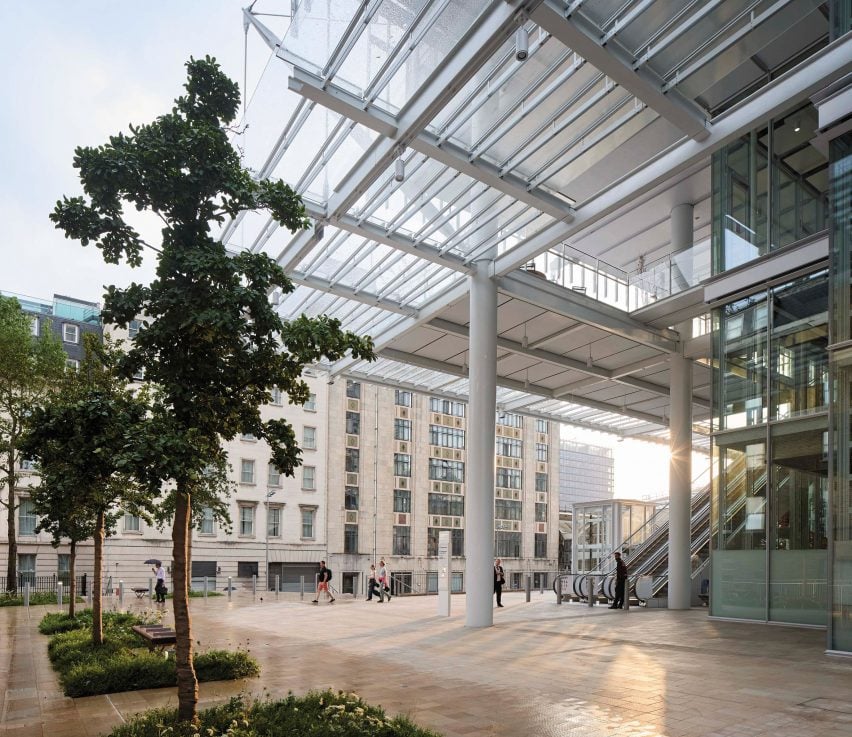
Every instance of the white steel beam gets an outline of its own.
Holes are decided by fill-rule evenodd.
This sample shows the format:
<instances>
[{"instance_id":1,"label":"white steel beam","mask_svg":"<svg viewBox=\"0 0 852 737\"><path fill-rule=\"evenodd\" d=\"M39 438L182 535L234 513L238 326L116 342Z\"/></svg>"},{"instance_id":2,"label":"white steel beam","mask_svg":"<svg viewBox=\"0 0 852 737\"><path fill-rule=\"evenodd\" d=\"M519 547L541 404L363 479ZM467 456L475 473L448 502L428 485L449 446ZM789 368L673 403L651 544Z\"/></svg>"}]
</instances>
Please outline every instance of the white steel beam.
<instances>
[{"instance_id":1,"label":"white steel beam","mask_svg":"<svg viewBox=\"0 0 852 737\"><path fill-rule=\"evenodd\" d=\"M663 89L665 81L648 67L636 68L635 59L612 36L604 42L604 33L578 13L567 18L564 6L556 0L544 0L530 12L530 18L537 24L565 45L573 50L627 91L643 102L694 140L705 140L710 133L704 112L675 90L664 93Z\"/></svg>"},{"instance_id":2,"label":"white steel beam","mask_svg":"<svg viewBox=\"0 0 852 737\"><path fill-rule=\"evenodd\" d=\"M591 298L519 270L500 278L498 284L501 292L573 320L578 321L658 350L670 353L677 351L679 335L671 330L650 327L634 320L622 311Z\"/></svg>"},{"instance_id":3,"label":"white steel beam","mask_svg":"<svg viewBox=\"0 0 852 737\"><path fill-rule=\"evenodd\" d=\"M323 236L323 228L320 224L312 228L299 231L277 257L277 263L284 269L285 273L290 273L310 252L318 242L322 240Z\"/></svg>"},{"instance_id":4,"label":"white steel beam","mask_svg":"<svg viewBox=\"0 0 852 737\"><path fill-rule=\"evenodd\" d=\"M359 290L357 291L338 283L333 283L315 276L310 276L298 273L292 273L287 276L295 283L332 295L357 302L408 317L416 318L418 313L415 308L403 305L391 300L380 298L373 294Z\"/></svg>"},{"instance_id":5,"label":"white steel beam","mask_svg":"<svg viewBox=\"0 0 852 737\"><path fill-rule=\"evenodd\" d=\"M745 102L722 115L714 122L709 136L702 141L689 140L677 145L606 190L603 194L576 208L574 222L554 224L543 229L497 259L495 270L499 276L513 271L545 251L581 232L593 224L627 206L646 193L662 185L676 175L706 161L713 153L753 128L758 121L765 121L803 100L832 82L852 72L852 35L846 34L785 74L770 82Z\"/></svg>"}]
</instances>

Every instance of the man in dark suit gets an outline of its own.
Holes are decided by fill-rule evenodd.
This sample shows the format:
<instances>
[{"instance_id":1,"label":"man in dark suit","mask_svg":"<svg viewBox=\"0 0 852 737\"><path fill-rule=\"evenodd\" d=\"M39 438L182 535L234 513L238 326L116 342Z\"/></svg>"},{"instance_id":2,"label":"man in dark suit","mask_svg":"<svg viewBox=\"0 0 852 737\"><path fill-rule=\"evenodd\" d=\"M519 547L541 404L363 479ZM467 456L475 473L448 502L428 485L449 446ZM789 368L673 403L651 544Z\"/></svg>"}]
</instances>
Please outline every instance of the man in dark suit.
<instances>
[{"instance_id":1,"label":"man in dark suit","mask_svg":"<svg viewBox=\"0 0 852 737\"><path fill-rule=\"evenodd\" d=\"M501 602L502 588L505 582L504 570L501 564L501 560L499 558L495 560L494 571L494 590L496 594L497 607L503 607Z\"/></svg>"},{"instance_id":2,"label":"man in dark suit","mask_svg":"<svg viewBox=\"0 0 852 737\"><path fill-rule=\"evenodd\" d=\"M623 609L626 592L627 572L627 567L623 560L619 552L615 552L614 555L616 563L616 583L615 598L612 605L608 608L613 609Z\"/></svg>"}]
</instances>

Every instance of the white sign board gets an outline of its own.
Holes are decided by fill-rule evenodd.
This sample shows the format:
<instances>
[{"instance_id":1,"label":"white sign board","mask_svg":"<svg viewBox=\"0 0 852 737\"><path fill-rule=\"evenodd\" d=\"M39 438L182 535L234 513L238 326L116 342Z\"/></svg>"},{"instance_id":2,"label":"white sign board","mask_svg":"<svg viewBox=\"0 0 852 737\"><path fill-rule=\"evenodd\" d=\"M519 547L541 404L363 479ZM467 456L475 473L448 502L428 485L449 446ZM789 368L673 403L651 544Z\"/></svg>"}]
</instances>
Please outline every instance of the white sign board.
<instances>
[{"instance_id":1,"label":"white sign board","mask_svg":"<svg viewBox=\"0 0 852 737\"><path fill-rule=\"evenodd\" d=\"M440 531L438 543L438 612L439 616L450 616L451 608L451 567L450 544L450 531Z\"/></svg>"}]
</instances>

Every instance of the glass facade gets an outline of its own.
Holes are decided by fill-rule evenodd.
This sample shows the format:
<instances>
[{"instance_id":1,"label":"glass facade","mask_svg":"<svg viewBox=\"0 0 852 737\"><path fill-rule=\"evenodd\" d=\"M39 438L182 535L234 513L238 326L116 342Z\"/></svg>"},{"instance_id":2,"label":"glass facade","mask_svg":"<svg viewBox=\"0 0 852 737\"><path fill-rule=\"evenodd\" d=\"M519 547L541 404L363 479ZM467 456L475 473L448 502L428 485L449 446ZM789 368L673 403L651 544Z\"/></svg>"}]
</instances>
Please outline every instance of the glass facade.
<instances>
[{"instance_id":1,"label":"glass facade","mask_svg":"<svg viewBox=\"0 0 852 737\"><path fill-rule=\"evenodd\" d=\"M807 103L736 140L714 154L712 163L713 201L712 267L716 274L736 267L822 231L827 228L828 194L828 161L810 142L819 126L816 109Z\"/></svg>"},{"instance_id":2,"label":"glass facade","mask_svg":"<svg viewBox=\"0 0 852 737\"><path fill-rule=\"evenodd\" d=\"M828 272L824 269L769 287L721 308L717 313L714 461L715 466L711 611L718 616L808 624L825 624L827 607L828 479Z\"/></svg>"},{"instance_id":3,"label":"glass facade","mask_svg":"<svg viewBox=\"0 0 852 737\"><path fill-rule=\"evenodd\" d=\"M849 476L852 465L852 416L849 409L852 404L852 279L852 133L844 133L830 142L832 200L831 263L831 336L829 348L832 398L831 432L829 445L832 501L831 586L829 646L833 650L852 651L852 481ZM845 22L847 31L852 21L852 13L847 7Z\"/></svg>"}]
</instances>

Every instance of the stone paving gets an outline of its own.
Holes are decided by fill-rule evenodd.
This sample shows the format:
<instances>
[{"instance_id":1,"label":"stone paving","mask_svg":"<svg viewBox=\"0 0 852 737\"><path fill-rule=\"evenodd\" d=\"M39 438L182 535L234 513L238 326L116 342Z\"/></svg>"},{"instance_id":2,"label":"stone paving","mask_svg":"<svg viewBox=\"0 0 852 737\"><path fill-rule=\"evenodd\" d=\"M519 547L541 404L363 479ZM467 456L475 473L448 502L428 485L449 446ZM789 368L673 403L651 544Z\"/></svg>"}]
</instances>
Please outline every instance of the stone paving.
<instances>
[{"instance_id":1,"label":"stone paving","mask_svg":"<svg viewBox=\"0 0 852 737\"><path fill-rule=\"evenodd\" d=\"M453 616L437 617L437 597L398 598L381 605L339 597L335 604L310 605L309 599L239 596L192 601L194 632L202 647L247 647L261 663L262 677L249 681L201 684L201 705L215 704L240 691L274 697L324 688L351 690L393 714L402 713L448 737L540 735L546 737L852 737L852 659L824 656L825 632L817 630L709 621L706 610L678 611L635 609L625 612L569 604L557 607L552 594L534 594L531 604L520 594L504 594L505 609L495 611L495 627L473 630L464 627L464 596L453 597ZM48 607L0 608L0 734L22 737L85 737L104 733L134 713L150 707L175 704L175 689L159 689L77 699L63 698L46 656L46 638L37 633L37 623ZM125 601L127 607L145 607L147 602Z\"/></svg>"}]
</instances>

